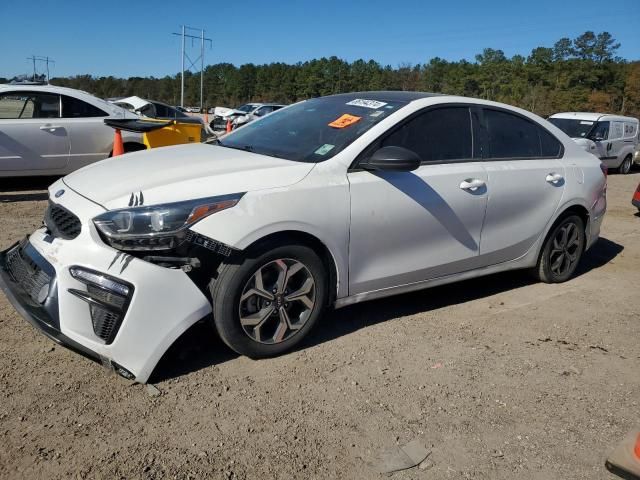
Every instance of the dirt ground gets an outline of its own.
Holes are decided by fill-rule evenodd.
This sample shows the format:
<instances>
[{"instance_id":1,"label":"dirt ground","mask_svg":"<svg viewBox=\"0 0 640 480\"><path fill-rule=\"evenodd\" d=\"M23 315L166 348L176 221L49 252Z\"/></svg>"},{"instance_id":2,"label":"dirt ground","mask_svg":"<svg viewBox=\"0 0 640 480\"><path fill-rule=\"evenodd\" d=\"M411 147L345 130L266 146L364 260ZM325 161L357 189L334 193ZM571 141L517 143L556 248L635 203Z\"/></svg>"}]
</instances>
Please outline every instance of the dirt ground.
<instances>
[{"instance_id":1,"label":"dirt ground","mask_svg":"<svg viewBox=\"0 0 640 480\"><path fill-rule=\"evenodd\" d=\"M151 379L161 393L153 397L146 387L123 380L91 362L52 343L23 321L0 293L0 479L115 478L362 479L384 478L374 468L382 449L417 439L432 452L420 467L393 474L392 479L615 479L604 468L605 458L628 431L640 423L640 219L629 202L640 175L609 176L609 206L599 243L587 254L577 277L562 285L533 284L523 272L512 272L345 308L329 314L303 347L280 358L256 361L234 355L201 324L193 328L167 354ZM3 181L0 186L0 244L5 248L40 224L46 202L40 186Z\"/></svg>"}]
</instances>

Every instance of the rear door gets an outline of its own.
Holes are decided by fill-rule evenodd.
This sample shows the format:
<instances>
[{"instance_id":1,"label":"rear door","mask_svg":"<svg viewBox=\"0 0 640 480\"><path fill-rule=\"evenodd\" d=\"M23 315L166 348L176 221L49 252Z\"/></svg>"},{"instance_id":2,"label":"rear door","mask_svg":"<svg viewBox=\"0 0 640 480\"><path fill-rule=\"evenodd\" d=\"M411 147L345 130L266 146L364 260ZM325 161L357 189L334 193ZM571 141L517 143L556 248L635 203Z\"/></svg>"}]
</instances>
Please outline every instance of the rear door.
<instances>
[{"instance_id":1,"label":"rear door","mask_svg":"<svg viewBox=\"0 0 640 480\"><path fill-rule=\"evenodd\" d=\"M94 162L108 157L112 149L114 132L112 128L104 124L104 119L110 115L101 109L74 97L61 95L62 114L61 123L69 132L71 144L70 153L70 163L72 171Z\"/></svg>"},{"instance_id":2,"label":"rear door","mask_svg":"<svg viewBox=\"0 0 640 480\"><path fill-rule=\"evenodd\" d=\"M565 183L565 168L560 159L563 153L562 144L550 133L534 121L510 111L483 107L480 113L480 124L484 165L488 175L488 202L480 249L480 254L485 266L515 259L525 254L542 233L561 202Z\"/></svg>"},{"instance_id":3,"label":"rear door","mask_svg":"<svg viewBox=\"0 0 640 480\"><path fill-rule=\"evenodd\" d=\"M0 94L0 172L23 172L27 173L35 171L57 173L66 169L69 160L70 142L68 132L60 121L60 97L56 94L42 92L14 91Z\"/></svg>"},{"instance_id":4,"label":"rear door","mask_svg":"<svg viewBox=\"0 0 640 480\"><path fill-rule=\"evenodd\" d=\"M609 136L608 157L615 158L617 164L623 163L624 155L623 157L625 143L624 142L624 122L620 121L612 121Z\"/></svg>"}]
</instances>

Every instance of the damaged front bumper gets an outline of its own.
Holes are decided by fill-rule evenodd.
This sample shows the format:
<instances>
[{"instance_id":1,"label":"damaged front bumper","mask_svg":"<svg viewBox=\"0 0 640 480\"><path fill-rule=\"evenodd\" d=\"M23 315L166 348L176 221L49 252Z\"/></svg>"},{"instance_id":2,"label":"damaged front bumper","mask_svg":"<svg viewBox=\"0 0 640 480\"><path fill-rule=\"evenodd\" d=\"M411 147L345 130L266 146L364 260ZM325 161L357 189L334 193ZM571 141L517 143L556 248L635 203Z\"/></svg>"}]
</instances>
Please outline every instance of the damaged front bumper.
<instances>
[{"instance_id":1,"label":"damaged front bumper","mask_svg":"<svg viewBox=\"0 0 640 480\"><path fill-rule=\"evenodd\" d=\"M128 378L145 383L163 354L182 333L211 312L210 301L187 273L179 268L167 268L116 250L103 243L94 226L90 222L83 224L79 236L70 240L54 237L43 227L32 233L28 238L0 253L0 287L16 310L35 327L51 339L86 357L99 362ZM65 194L67 206L73 210L93 208L87 200L72 192Z\"/></svg>"}]
</instances>

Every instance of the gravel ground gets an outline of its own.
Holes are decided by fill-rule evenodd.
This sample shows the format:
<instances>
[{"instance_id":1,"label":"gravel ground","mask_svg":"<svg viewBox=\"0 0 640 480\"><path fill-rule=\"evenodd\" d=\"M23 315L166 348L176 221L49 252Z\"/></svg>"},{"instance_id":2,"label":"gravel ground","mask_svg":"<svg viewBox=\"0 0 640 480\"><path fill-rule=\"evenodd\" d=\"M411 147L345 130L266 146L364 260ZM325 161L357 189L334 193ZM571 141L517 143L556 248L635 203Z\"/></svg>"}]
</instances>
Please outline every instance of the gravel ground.
<instances>
[{"instance_id":1,"label":"gravel ground","mask_svg":"<svg viewBox=\"0 0 640 480\"><path fill-rule=\"evenodd\" d=\"M637 293L640 267L640 219L629 202L640 175L609 176L609 208L599 243L587 254L577 277L562 285L533 284L523 272L512 272L359 305L330 313L301 349L276 359L255 361L233 354L203 325L196 325L168 352L151 379L158 391L124 380L49 341L22 320L0 293L0 478L125 478L317 479L383 478L374 468L381 450L418 439L432 453L419 467L393 474L393 479L530 479L613 479L603 466L607 454L640 419L640 298ZM20 183L5 180L0 186L0 245L3 249L39 225L46 202L41 188L47 181Z\"/></svg>"}]
</instances>

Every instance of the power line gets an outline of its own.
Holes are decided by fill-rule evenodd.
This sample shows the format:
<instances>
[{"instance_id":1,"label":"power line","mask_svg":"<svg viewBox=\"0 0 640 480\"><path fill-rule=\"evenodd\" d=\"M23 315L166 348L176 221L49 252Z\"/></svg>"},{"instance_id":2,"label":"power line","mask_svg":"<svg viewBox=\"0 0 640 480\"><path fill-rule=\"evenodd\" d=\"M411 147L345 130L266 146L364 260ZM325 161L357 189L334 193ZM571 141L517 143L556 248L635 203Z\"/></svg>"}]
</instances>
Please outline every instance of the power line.
<instances>
[{"instance_id":1,"label":"power line","mask_svg":"<svg viewBox=\"0 0 640 480\"><path fill-rule=\"evenodd\" d=\"M184 108L184 87L185 59L189 60L189 65L186 70L191 70L199 60L201 64L200 75L200 106L201 112L203 107L203 91L204 69L204 48L205 42L209 42L210 49L212 46L212 40L204 36L205 30L183 25L181 33L172 33L173 35L182 36L181 49L181 101L180 106ZM196 59L192 61L185 49L185 42L186 38L192 39L192 45L194 40L200 40L200 55ZM200 36L196 36L186 33L186 30L200 32Z\"/></svg>"},{"instance_id":2,"label":"power line","mask_svg":"<svg viewBox=\"0 0 640 480\"><path fill-rule=\"evenodd\" d=\"M55 63L55 61L47 56L40 56L32 55L31 57L27 57L27 60L31 60L33 64L33 81L36 81L37 70L36 69L36 62L41 62L45 63L46 67L46 73L47 83L49 83L50 77L50 73L49 64Z\"/></svg>"}]
</instances>

